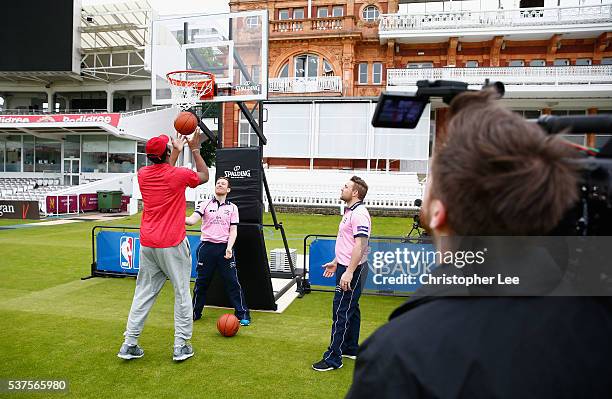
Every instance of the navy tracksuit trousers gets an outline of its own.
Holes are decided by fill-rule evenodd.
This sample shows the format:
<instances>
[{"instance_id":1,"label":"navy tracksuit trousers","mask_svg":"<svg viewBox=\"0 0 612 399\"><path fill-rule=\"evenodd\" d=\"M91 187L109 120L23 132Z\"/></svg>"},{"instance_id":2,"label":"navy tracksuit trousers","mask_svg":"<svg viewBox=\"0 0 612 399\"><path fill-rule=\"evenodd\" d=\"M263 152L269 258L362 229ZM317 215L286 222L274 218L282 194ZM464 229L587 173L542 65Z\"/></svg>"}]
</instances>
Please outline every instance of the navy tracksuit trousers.
<instances>
[{"instance_id":1,"label":"navy tracksuit trousers","mask_svg":"<svg viewBox=\"0 0 612 399\"><path fill-rule=\"evenodd\" d=\"M246 319L250 319L250 315L241 286L238 279L235 256L229 259L224 259L227 243L214 243L202 241L197 250L197 276L194 289L193 302L193 307L194 319L200 318L202 314L206 299L206 293L214 275L215 271L219 271L224 281L226 292L235 310L235 315L239 320Z\"/></svg>"},{"instance_id":2,"label":"navy tracksuit trousers","mask_svg":"<svg viewBox=\"0 0 612 399\"><path fill-rule=\"evenodd\" d=\"M335 275L336 277L336 285L333 303L332 319L331 342L327 350L323 356L323 360L329 365L338 368L342 363L342 354L357 355L360 327L360 316L359 301L366 279L368 271L368 265L366 261L355 269L351 283L352 290L348 291L343 291L340 287L340 279L342 275L346 270L346 266L338 264Z\"/></svg>"}]
</instances>

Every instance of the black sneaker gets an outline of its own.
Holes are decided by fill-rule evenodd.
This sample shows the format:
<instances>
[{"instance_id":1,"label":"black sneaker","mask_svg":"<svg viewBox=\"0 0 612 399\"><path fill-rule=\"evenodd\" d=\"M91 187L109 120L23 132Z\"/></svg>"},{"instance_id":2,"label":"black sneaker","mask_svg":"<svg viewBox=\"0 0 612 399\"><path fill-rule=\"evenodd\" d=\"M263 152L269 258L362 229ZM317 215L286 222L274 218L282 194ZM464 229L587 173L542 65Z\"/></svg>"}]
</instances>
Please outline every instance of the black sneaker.
<instances>
[{"instance_id":1,"label":"black sneaker","mask_svg":"<svg viewBox=\"0 0 612 399\"><path fill-rule=\"evenodd\" d=\"M357 356L356 354L350 354L346 353L348 354L342 354L342 357L344 358L353 359L351 360L356 360Z\"/></svg>"},{"instance_id":2,"label":"black sneaker","mask_svg":"<svg viewBox=\"0 0 612 399\"><path fill-rule=\"evenodd\" d=\"M321 371L321 372L334 370L337 369L342 368L342 363L339 367L335 367L330 365L325 362L325 360L322 360L312 365L312 369L316 371Z\"/></svg>"}]
</instances>

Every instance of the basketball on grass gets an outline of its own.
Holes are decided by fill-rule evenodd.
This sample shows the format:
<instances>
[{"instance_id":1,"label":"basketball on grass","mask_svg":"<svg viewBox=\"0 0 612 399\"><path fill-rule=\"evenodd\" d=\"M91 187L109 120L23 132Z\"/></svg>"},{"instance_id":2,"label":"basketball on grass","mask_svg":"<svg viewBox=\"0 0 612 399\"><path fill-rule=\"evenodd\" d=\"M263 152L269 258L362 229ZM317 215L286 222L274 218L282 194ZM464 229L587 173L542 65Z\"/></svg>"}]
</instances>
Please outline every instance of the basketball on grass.
<instances>
[{"instance_id":1,"label":"basketball on grass","mask_svg":"<svg viewBox=\"0 0 612 399\"><path fill-rule=\"evenodd\" d=\"M235 335L238 331L240 327L240 324L238 319L235 315L231 314L224 314L217 320L217 328L221 335L227 337L231 337Z\"/></svg>"},{"instance_id":2,"label":"basketball on grass","mask_svg":"<svg viewBox=\"0 0 612 399\"><path fill-rule=\"evenodd\" d=\"M174 122L174 126L177 132L184 135L188 135L192 134L195 130L198 124L198 120L196 116L190 112L184 111L179 113Z\"/></svg>"}]
</instances>

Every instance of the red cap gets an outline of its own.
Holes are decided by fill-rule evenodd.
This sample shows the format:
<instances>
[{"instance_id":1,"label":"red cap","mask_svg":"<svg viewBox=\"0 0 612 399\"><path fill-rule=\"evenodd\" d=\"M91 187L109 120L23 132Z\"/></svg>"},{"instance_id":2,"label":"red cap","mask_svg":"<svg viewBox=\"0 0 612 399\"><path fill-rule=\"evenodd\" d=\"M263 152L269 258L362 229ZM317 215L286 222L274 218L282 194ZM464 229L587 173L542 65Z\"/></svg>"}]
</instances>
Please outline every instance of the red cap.
<instances>
[{"instance_id":1,"label":"red cap","mask_svg":"<svg viewBox=\"0 0 612 399\"><path fill-rule=\"evenodd\" d=\"M147 155L151 155L160 158L162 157L166 150L169 142L169 137L163 134L152 138L147 141L145 149Z\"/></svg>"}]
</instances>

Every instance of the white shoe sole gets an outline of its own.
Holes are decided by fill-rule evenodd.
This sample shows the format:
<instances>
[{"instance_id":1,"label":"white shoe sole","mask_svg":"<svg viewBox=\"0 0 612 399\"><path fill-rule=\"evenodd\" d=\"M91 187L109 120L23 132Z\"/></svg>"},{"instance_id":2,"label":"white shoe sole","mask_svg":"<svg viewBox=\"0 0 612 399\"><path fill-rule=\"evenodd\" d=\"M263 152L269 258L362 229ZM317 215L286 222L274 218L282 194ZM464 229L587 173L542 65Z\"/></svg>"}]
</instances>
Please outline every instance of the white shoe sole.
<instances>
[{"instance_id":1,"label":"white shoe sole","mask_svg":"<svg viewBox=\"0 0 612 399\"><path fill-rule=\"evenodd\" d=\"M338 368L330 367L326 369L318 369L313 366L312 365L312 369L319 372L323 372L335 370L339 369L343 367L343 365L340 365Z\"/></svg>"},{"instance_id":2,"label":"white shoe sole","mask_svg":"<svg viewBox=\"0 0 612 399\"><path fill-rule=\"evenodd\" d=\"M117 354L117 357L122 358L120 359L128 360L140 358L144 356L144 353L140 355L120 354L121 353Z\"/></svg>"},{"instance_id":3,"label":"white shoe sole","mask_svg":"<svg viewBox=\"0 0 612 399\"><path fill-rule=\"evenodd\" d=\"M342 355L342 357L354 360L356 360L357 356L351 355Z\"/></svg>"},{"instance_id":4,"label":"white shoe sole","mask_svg":"<svg viewBox=\"0 0 612 399\"><path fill-rule=\"evenodd\" d=\"M194 352L193 352L189 354L185 354L178 357L174 357L173 355L173 360L176 361L182 361L187 359L193 356L194 354Z\"/></svg>"}]
</instances>

